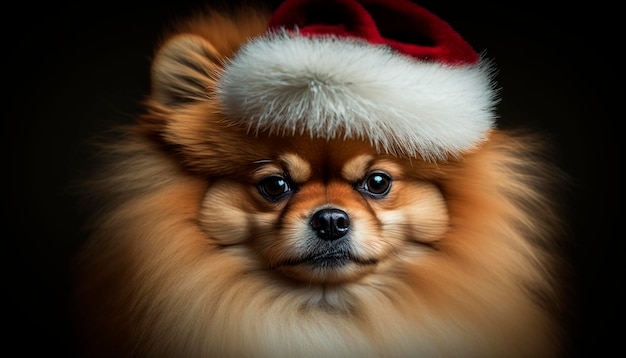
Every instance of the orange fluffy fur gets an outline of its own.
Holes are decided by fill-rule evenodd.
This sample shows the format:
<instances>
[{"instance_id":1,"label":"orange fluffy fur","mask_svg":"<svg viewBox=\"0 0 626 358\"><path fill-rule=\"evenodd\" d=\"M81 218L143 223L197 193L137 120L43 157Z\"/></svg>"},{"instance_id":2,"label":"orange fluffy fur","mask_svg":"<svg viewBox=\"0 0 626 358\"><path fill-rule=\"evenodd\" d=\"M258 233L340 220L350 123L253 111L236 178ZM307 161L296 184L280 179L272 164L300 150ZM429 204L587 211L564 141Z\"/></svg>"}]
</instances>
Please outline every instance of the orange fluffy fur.
<instances>
[{"instance_id":1,"label":"orange fluffy fur","mask_svg":"<svg viewBox=\"0 0 626 358\"><path fill-rule=\"evenodd\" d=\"M238 16L227 14L201 15L180 24L163 42L153 61L153 90L136 125L123 129L124 137L106 146L109 164L88 187L98 208L90 227L92 235L80 257L79 314L89 356L247 357L394 356L532 357L557 355L561 341L558 318L552 310L559 305L558 256L552 251L561 226L549 192L556 182L555 170L541 158L542 143L531 135L493 130L483 144L461 158L438 163L377 153L367 142L253 135L222 122L219 100L211 95L223 65L243 41L263 31L267 18L264 12L251 11ZM351 215L355 251L376 264L352 265L321 274L306 267L284 265L299 249L303 217L314 208L326 205L341 207ZM299 191L283 202L268 202L259 195L255 185L264 177L286 171L298 181ZM354 182L371 170L383 170L393 177L392 191L385 199L373 200L354 190Z\"/></svg>"}]
</instances>

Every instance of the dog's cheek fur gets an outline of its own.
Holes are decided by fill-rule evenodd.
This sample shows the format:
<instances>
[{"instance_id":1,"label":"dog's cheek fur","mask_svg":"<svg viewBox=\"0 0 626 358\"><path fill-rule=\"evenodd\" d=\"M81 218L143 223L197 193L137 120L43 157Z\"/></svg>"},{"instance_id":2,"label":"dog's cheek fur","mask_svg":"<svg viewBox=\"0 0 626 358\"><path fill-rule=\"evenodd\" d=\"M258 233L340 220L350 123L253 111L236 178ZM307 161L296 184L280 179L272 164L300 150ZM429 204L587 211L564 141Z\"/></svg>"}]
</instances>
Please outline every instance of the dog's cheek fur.
<instances>
[{"instance_id":1,"label":"dog's cheek fur","mask_svg":"<svg viewBox=\"0 0 626 358\"><path fill-rule=\"evenodd\" d=\"M383 237L394 236L402 237L402 242L430 245L436 245L436 242L444 238L445 233L449 230L449 218L447 210L447 206L442 194L435 184L424 181L401 180L393 183L394 194L389 195L389 200L381 200L372 202L382 226Z\"/></svg>"},{"instance_id":2,"label":"dog's cheek fur","mask_svg":"<svg viewBox=\"0 0 626 358\"><path fill-rule=\"evenodd\" d=\"M241 182L233 179L218 179L213 181L204 196L199 215L199 223L203 230L216 244L224 246L246 244L251 244L260 240L258 236L268 232L272 233L271 237L275 237L274 229L281 211L280 204L269 203L257 193L255 186L245 181Z\"/></svg>"}]
</instances>

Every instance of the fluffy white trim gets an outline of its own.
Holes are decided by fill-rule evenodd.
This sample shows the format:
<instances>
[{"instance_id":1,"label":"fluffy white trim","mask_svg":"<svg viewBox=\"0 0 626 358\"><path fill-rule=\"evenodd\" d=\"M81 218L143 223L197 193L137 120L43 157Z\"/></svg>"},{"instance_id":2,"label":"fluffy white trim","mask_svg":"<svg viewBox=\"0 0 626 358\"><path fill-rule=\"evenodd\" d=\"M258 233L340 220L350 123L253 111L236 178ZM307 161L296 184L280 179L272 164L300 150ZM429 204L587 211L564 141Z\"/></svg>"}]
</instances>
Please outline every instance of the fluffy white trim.
<instances>
[{"instance_id":1,"label":"fluffy white trim","mask_svg":"<svg viewBox=\"0 0 626 358\"><path fill-rule=\"evenodd\" d=\"M493 107L496 102L490 68L484 60L476 65L453 66L418 60L396 53L385 47L373 45L357 39L330 37L309 37L279 33L273 33L255 39L244 45L236 55L225 67L217 92L224 107L224 113L231 119L255 131L266 131L283 135L308 133L313 137L334 138L341 134L347 138L364 138L383 151L396 154L420 155L429 160L445 159L447 155L456 156L480 142L495 122Z\"/></svg>"}]
</instances>

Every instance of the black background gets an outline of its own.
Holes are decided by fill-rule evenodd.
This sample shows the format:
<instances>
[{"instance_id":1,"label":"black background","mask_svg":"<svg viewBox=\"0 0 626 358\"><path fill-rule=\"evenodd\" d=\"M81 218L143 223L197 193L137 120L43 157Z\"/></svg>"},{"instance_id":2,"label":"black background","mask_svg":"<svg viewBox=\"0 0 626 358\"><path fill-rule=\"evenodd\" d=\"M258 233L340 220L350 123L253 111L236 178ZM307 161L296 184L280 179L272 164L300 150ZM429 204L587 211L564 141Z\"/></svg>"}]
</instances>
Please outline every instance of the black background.
<instances>
[{"instance_id":1,"label":"black background","mask_svg":"<svg viewBox=\"0 0 626 358\"><path fill-rule=\"evenodd\" d=\"M2 257L3 347L26 356L37 353L56 354L66 357L74 355L74 342L65 299L70 285L69 262L83 239L79 229L82 215L71 193L72 182L84 174L91 162L86 141L112 123L129 121L149 87L148 73L150 57L164 26L209 2L181 0L169 2L88 2L75 6L65 2L21 3L3 11L2 40L2 134L4 190L9 199L3 210L4 234ZM572 234L566 251L576 276L574 290L576 320L570 323L574 340L572 355L606 352L616 344L616 335L622 329L623 265L619 259L624 239L616 213L623 211L617 199L624 181L618 181L622 165L618 124L625 119L623 112L614 112L624 97L621 51L624 41L616 20L617 8L598 2L579 7L569 4L531 2L461 2L428 0L419 3L449 22L480 52L484 52L498 64L502 101L498 110L502 126L526 124L545 132L555 143L557 164L573 179L564 201Z\"/></svg>"}]
</instances>

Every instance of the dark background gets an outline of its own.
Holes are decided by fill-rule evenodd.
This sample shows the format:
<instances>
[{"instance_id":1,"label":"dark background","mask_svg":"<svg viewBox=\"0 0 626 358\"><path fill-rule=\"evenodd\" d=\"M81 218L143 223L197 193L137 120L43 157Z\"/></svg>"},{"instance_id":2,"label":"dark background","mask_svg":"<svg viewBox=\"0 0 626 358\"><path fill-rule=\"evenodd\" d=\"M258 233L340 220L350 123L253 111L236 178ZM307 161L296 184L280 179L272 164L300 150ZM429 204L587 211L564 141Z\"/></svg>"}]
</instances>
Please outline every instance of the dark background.
<instances>
[{"instance_id":1,"label":"dark background","mask_svg":"<svg viewBox=\"0 0 626 358\"><path fill-rule=\"evenodd\" d=\"M128 121L138 109L138 103L148 92L149 59L166 24L209 2L179 0L168 2L90 2L80 5L58 2L13 4L13 10L3 9L2 34L2 135L4 188L9 200L3 211L4 235L2 254L3 347L25 357L37 353L67 357L74 355L74 341L65 298L70 287L69 262L83 239L79 228L83 216L71 193L72 183L90 167L90 154L85 142L112 123ZM616 8L600 2L587 3L585 7L535 2L461 2L428 0L419 2L448 22L478 50L497 62L502 101L498 111L503 125L529 125L542 131L555 143L557 164L573 179L564 199L571 235L565 252L576 276L572 293L574 318L569 324L574 340L572 355L607 352L616 345L617 334L623 329L622 301L624 288L622 255L624 234L619 232L617 212L624 212L616 199L621 193L622 150L618 152L618 123L624 120L624 113L614 111L624 98L621 51L624 41L615 19Z\"/></svg>"}]
</instances>

